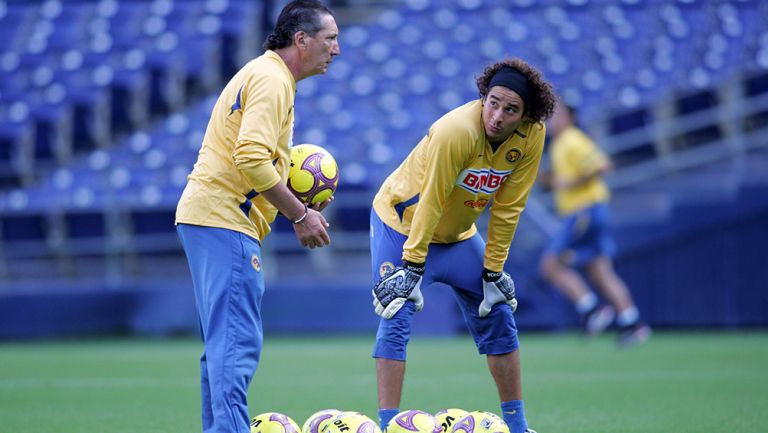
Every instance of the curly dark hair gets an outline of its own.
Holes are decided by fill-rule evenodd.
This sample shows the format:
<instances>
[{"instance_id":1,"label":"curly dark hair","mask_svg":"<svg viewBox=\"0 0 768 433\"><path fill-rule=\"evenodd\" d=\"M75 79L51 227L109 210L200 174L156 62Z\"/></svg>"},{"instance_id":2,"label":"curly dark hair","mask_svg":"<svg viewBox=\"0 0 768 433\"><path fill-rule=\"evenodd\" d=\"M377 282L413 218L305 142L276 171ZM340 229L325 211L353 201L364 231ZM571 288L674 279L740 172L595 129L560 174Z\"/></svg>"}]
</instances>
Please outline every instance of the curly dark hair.
<instances>
[{"instance_id":1,"label":"curly dark hair","mask_svg":"<svg viewBox=\"0 0 768 433\"><path fill-rule=\"evenodd\" d=\"M296 0L289 3L284 7L279 16L274 29L267 37L263 45L264 50L272 50L289 47L293 44L293 37L297 31L304 31L310 36L315 36L322 28L321 16L325 14L334 16L334 12L318 0Z\"/></svg>"},{"instance_id":2,"label":"curly dark hair","mask_svg":"<svg viewBox=\"0 0 768 433\"><path fill-rule=\"evenodd\" d=\"M481 97L485 98L489 91L488 85L493 77L501 68L508 67L512 68L520 72L527 78L530 88L530 96L529 100L525 105L525 115L530 121L537 122L542 122L550 118L554 111L557 98L554 92L552 85L543 79L542 74L535 68L519 58L508 58L486 67L482 73L476 77L476 83Z\"/></svg>"}]
</instances>

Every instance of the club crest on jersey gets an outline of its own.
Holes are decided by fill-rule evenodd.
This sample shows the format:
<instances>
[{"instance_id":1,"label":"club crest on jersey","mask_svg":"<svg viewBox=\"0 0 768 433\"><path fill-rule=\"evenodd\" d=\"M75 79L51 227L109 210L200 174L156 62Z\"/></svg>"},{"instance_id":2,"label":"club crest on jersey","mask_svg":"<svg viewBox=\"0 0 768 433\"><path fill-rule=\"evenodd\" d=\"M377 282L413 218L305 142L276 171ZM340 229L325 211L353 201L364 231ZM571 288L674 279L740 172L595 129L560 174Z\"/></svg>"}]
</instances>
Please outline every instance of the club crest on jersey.
<instances>
[{"instance_id":1,"label":"club crest on jersey","mask_svg":"<svg viewBox=\"0 0 768 433\"><path fill-rule=\"evenodd\" d=\"M379 267L379 271L380 277L382 277L388 272L392 270L394 270L395 267L393 263L388 261L384 261Z\"/></svg>"},{"instance_id":2,"label":"club crest on jersey","mask_svg":"<svg viewBox=\"0 0 768 433\"><path fill-rule=\"evenodd\" d=\"M515 148L513 148L506 153L505 158L509 163L515 163L522 157L522 153L519 149Z\"/></svg>"},{"instance_id":3,"label":"club crest on jersey","mask_svg":"<svg viewBox=\"0 0 768 433\"><path fill-rule=\"evenodd\" d=\"M512 170L498 171L491 169L484 168L482 169L470 168L462 171L457 180L456 185L474 194L480 193L493 194L501 185L504 181L512 172Z\"/></svg>"},{"instance_id":4,"label":"club crest on jersey","mask_svg":"<svg viewBox=\"0 0 768 433\"><path fill-rule=\"evenodd\" d=\"M261 264L258 255L254 255L256 254L252 255L251 262L252 267L258 272L262 271L261 270Z\"/></svg>"}]
</instances>

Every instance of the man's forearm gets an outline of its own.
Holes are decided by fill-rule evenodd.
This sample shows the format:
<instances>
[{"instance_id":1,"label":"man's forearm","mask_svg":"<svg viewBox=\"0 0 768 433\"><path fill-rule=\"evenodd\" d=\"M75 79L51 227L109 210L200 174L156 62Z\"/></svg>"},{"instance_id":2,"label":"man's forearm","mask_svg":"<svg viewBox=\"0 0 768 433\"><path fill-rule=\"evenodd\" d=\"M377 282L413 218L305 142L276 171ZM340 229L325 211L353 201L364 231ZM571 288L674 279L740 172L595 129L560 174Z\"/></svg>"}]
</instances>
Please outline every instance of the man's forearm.
<instances>
[{"instance_id":1,"label":"man's forearm","mask_svg":"<svg viewBox=\"0 0 768 433\"><path fill-rule=\"evenodd\" d=\"M281 182L271 188L261 193L269 202L277 208L279 212L286 216L290 221L296 221L302 217L306 211L305 205L292 194L286 185Z\"/></svg>"}]
</instances>

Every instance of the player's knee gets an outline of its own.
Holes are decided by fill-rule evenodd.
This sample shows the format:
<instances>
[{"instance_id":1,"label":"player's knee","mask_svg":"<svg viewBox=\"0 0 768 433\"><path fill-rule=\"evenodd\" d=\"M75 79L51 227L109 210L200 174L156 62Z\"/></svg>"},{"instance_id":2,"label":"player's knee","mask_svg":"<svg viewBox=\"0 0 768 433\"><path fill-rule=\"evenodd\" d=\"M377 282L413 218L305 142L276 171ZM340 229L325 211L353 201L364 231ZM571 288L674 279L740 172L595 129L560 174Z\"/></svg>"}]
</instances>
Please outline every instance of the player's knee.
<instances>
[{"instance_id":1,"label":"player's knee","mask_svg":"<svg viewBox=\"0 0 768 433\"><path fill-rule=\"evenodd\" d=\"M372 357L400 361L405 361L406 357L407 341L394 341L377 339L373 352Z\"/></svg>"},{"instance_id":2,"label":"player's knee","mask_svg":"<svg viewBox=\"0 0 768 433\"><path fill-rule=\"evenodd\" d=\"M519 349L519 341L515 332L514 334L504 338L495 339L493 340L483 341L478 344L478 349L479 353L490 356L502 356L511 354L515 352Z\"/></svg>"},{"instance_id":3,"label":"player's knee","mask_svg":"<svg viewBox=\"0 0 768 433\"><path fill-rule=\"evenodd\" d=\"M554 280L559 270L560 266L559 262L557 258L554 254L550 253L545 253L542 257L539 264L538 271L540 276L545 279L549 281Z\"/></svg>"}]
</instances>

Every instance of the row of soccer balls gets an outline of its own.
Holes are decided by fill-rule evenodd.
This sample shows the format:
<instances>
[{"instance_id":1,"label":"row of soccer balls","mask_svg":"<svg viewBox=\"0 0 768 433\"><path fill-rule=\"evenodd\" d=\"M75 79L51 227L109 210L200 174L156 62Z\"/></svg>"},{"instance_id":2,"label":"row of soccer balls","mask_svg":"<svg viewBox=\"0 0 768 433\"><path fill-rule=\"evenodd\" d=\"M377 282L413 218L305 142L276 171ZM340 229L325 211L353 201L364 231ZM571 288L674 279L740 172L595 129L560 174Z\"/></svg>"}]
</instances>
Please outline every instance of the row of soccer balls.
<instances>
[{"instance_id":1,"label":"row of soccer balls","mask_svg":"<svg viewBox=\"0 0 768 433\"><path fill-rule=\"evenodd\" d=\"M387 424L383 433L509 433L508 425L498 416L490 412L478 411L468 412L462 409L452 408L439 411L433 415L419 410L406 410L399 413ZM325 409L312 414L299 430L298 424L285 414L274 412L264 413L252 418L250 433L382 433L378 424L362 413L349 411L341 411L333 409Z\"/></svg>"}]
</instances>

